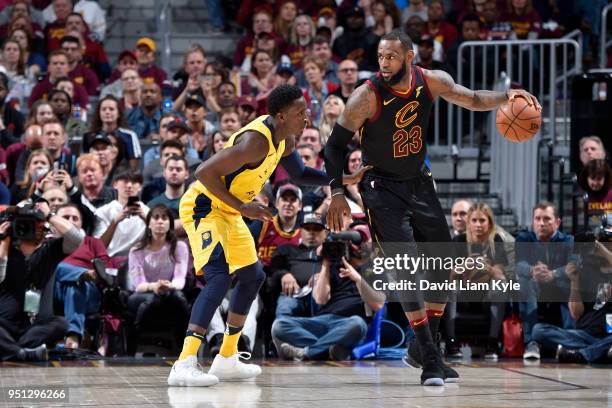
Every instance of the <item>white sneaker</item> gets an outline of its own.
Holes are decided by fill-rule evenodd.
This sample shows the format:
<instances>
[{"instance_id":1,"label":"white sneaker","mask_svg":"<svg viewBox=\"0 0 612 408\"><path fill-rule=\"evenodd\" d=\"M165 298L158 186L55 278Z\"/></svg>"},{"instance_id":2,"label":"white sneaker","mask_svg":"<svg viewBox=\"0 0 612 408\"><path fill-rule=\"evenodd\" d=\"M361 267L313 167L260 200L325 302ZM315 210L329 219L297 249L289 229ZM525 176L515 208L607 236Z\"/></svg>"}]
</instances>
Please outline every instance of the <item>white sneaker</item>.
<instances>
[{"instance_id":1,"label":"white sneaker","mask_svg":"<svg viewBox=\"0 0 612 408\"><path fill-rule=\"evenodd\" d=\"M534 341L531 341L526 345L525 350L523 355L523 359L534 359L539 360L540 358L540 348L538 343Z\"/></svg>"},{"instance_id":2,"label":"white sneaker","mask_svg":"<svg viewBox=\"0 0 612 408\"><path fill-rule=\"evenodd\" d=\"M167 381L169 386L203 386L201 387L211 386L216 384L220 381L216 376L205 373L199 364L196 356L190 356L182 360L177 360L174 364L172 368Z\"/></svg>"},{"instance_id":3,"label":"white sneaker","mask_svg":"<svg viewBox=\"0 0 612 408\"><path fill-rule=\"evenodd\" d=\"M232 380L247 379L255 377L261 374L261 367L254 364L246 364L239 361L239 358L250 359L251 354L247 352L239 352L226 358L218 354L215 358L208 373L215 376L221 380Z\"/></svg>"}]
</instances>

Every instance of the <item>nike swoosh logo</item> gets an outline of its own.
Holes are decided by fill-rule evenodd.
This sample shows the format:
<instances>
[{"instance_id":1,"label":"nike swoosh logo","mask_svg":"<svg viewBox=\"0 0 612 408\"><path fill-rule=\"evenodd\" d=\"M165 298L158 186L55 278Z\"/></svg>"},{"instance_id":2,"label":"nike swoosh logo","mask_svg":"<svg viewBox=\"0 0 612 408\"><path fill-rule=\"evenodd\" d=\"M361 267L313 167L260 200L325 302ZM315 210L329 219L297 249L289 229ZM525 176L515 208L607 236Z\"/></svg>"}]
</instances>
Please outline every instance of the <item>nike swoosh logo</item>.
<instances>
[{"instance_id":1,"label":"nike swoosh logo","mask_svg":"<svg viewBox=\"0 0 612 408\"><path fill-rule=\"evenodd\" d=\"M397 98L395 97L393 98L392 98L389 100L387 100L383 101L383 105L386 106L394 100Z\"/></svg>"}]
</instances>

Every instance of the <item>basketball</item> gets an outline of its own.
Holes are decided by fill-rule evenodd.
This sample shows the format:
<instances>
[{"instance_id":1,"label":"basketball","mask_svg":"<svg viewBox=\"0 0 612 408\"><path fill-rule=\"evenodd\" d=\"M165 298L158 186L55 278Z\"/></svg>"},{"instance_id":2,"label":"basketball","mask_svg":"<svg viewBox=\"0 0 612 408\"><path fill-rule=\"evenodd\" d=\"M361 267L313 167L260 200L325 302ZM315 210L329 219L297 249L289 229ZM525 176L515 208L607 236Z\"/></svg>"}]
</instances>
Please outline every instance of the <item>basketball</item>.
<instances>
[{"instance_id":1,"label":"basketball","mask_svg":"<svg viewBox=\"0 0 612 408\"><path fill-rule=\"evenodd\" d=\"M513 142L523 142L531 139L539 132L541 124L541 113L532 105L530 106L525 98L521 97L517 97L507 103L500 106L496 115L496 125L499 133L507 139Z\"/></svg>"}]
</instances>

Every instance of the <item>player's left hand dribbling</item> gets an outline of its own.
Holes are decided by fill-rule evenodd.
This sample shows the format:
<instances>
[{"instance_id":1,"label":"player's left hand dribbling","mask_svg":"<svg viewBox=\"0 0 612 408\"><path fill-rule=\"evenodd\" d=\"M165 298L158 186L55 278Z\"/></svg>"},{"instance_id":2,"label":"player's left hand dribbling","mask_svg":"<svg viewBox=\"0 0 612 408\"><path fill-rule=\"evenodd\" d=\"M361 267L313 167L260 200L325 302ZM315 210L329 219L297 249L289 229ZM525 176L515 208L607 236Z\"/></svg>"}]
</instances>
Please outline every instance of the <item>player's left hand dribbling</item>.
<instances>
[{"instance_id":1,"label":"player's left hand dribbling","mask_svg":"<svg viewBox=\"0 0 612 408\"><path fill-rule=\"evenodd\" d=\"M268 221L272 219L273 215L269 208L257 202L251 202L249 203L245 203L241 205L240 210L241 215L251 219L257 219L263 221Z\"/></svg>"},{"instance_id":2,"label":"player's left hand dribbling","mask_svg":"<svg viewBox=\"0 0 612 408\"><path fill-rule=\"evenodd\" d=\"M517 97L522 97L527 100L529 104L534 106L539 111L543 110L536 97L530 93L525 90L521 89L511 89L507 91L508 101L511 101Z\"/></svg>"}]
</instances>

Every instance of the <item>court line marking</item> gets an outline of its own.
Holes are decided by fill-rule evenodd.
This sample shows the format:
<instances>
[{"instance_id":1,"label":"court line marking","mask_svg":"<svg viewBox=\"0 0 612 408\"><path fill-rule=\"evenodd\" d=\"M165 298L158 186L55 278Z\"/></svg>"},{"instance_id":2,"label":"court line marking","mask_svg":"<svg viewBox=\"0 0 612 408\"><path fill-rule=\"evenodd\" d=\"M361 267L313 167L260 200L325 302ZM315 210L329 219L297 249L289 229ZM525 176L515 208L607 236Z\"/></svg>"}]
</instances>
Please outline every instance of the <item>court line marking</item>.
<instances>
[{"instance_id":1,"label":"court line marking","mask_svg":"<svg viewBox=\"0 0 612 408\"><path fill-rule=\"evenodd\" d=\"M526 372L504 367L497 367L502 370L503 370L536 378L553 382L574 387L576 389L592 389L589 387L572 383L565 381L560 380Z\"/></svg>"}]
</instances>

